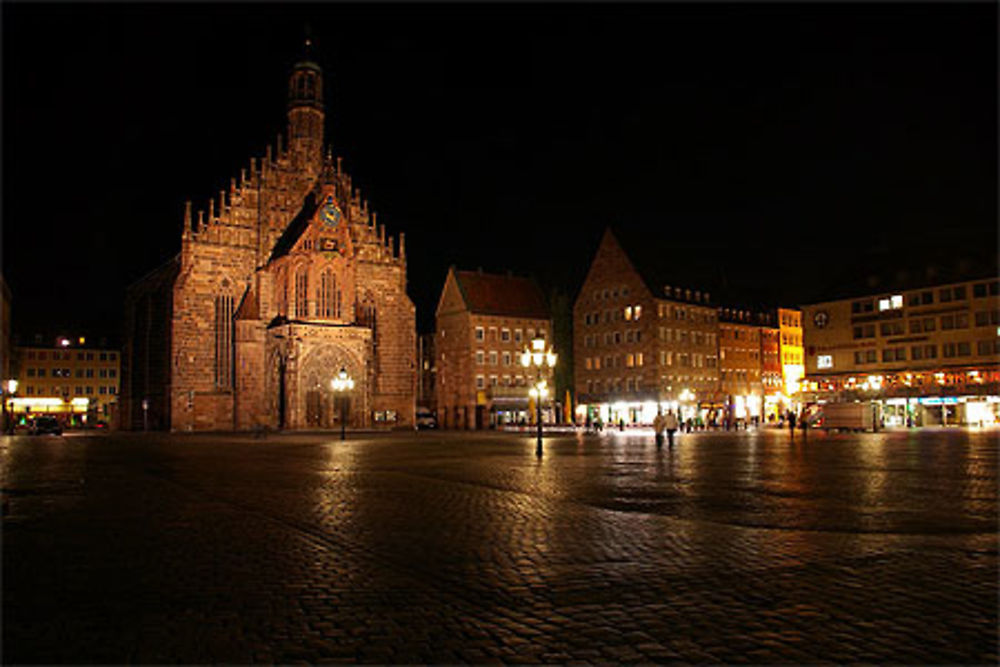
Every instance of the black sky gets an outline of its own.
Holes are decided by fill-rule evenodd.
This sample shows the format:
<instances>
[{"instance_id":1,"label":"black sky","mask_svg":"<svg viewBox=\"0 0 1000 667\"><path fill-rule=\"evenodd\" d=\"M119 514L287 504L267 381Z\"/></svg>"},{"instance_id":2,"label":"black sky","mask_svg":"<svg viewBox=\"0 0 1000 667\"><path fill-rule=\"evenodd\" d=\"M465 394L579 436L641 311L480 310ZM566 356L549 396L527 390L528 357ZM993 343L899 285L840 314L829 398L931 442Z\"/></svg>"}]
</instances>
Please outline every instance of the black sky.
<instances>
[{"instance_id":1,"label":"black sky","mask_svg":"<svg viewBox=\"0 0 1000 667\"><path fill-rule=\"evenodd\" d=\"M297 55L304 23L310 23L327 77L327 137L390 233L407 232L410 293L416 303L421 331L429 329L447 265L534 274L544 285L576 294L605 225L622 227L658 246L682 285L723 274L737 299L742 287L769 287L772 298L791 305L808 301L841 267L856 261L917 263L964 254L995 255L997 246L997 9L995 4L579 5L337 5L63 5L7 3L3 11L3 272L14 293L15 331L118 329L125 286L177 252L184 199L202 207L285 127L285 76Z\"/></svg>"}]
</instances>

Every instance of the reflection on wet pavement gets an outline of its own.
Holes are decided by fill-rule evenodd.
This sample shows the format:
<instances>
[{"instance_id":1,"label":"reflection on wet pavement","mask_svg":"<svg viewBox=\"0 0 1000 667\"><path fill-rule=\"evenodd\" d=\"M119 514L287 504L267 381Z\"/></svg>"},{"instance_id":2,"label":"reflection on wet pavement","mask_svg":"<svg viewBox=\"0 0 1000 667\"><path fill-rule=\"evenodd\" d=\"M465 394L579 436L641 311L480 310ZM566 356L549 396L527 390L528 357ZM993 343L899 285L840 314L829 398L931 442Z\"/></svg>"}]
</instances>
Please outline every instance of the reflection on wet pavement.
<instances>
[{"instance_id":1,"label":"reflection on wet pavement","mask_svg":"<svg viewBox=\"0 0 1000 667\"><path fill-rule=\"evenodd\" d=\"M785 431L683 434L673 449L657 450L649 436L612 433L601 436L569 435L546 439L544 458L535 459L533 438L502 434L429 433L356 436L344 442L319 435L285 435L259 440L239 436L155 435L35 439L20 437L3 440L4 544L4 658L6 662L542 662L706 661L711 662L997 662L997 431L944 430L789 438Z\"/></svg>"}]
</instances>

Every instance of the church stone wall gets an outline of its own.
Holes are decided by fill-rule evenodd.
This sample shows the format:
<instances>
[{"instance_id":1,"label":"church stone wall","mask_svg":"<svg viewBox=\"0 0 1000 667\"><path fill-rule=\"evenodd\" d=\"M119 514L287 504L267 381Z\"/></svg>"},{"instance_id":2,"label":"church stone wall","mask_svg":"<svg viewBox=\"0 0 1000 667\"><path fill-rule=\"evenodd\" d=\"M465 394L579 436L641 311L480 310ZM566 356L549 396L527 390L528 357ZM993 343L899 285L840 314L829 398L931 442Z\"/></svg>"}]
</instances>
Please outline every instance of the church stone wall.
<instances>
[{"instance_id":1,"label":"church stone wall","mask_svg":"<svg viewBox=\"0 0 1000 667\"><path fill-rule=\"evenodd\" d=\"M238 306L248 287L253 270L254 256L253 247L191 241L183 245L181 274L174 289L174 311L172 341L172 430L227 430L236 427L233 416L233 385L217 387L215 375L216 363L216 297L225 296L232 298L234 307Z\"/></svg>"},{"instance_id":2,"label":"church stone wall","mask_svg":"<svg viewBox=\"0 0 1000 667\"><path fill-rule=\"evenodd\" d=\"M394 265L358 263L358 283L374 297L377 315L376 340L374 411L394 411L397 419L395 426L412 427L415 423L416 377L416 326L415 307L405 292L405 265Z\"/></svg>"}]
</instances>

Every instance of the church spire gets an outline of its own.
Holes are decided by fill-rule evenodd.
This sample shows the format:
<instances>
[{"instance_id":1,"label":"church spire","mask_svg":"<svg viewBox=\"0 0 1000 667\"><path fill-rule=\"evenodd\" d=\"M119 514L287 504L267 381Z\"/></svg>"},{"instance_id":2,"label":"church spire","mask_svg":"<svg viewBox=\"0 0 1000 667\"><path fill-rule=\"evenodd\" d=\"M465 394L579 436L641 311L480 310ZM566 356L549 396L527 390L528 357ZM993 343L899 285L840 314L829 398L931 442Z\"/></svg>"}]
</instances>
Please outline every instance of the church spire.
<instances>
[{"instance_id":1,"label":"church spire","mask_svg":"<svg viewBox=\"0 0 1000 667\"><path fill-rule=\"evenodd\" d=\"M307 25L300 59L293 65L289 80L288 96L289 148L295 158L306 163L313 163L317 170L321 163L325 116L323 98L323 80L322 69L316 61L315 42Z\"/></svg>"}]
</instances>

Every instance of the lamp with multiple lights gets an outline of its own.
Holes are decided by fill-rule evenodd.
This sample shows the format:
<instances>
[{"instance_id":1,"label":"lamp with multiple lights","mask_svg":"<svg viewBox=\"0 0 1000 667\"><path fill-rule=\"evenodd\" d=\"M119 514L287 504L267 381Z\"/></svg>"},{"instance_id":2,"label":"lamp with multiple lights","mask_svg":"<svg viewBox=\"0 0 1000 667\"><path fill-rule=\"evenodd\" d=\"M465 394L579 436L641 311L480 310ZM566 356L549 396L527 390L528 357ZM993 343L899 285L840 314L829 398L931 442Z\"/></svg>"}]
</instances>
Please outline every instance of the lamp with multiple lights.
<instances>
[{"instance_id":1,"label":"lamp with multiple lights","mask_svg":"<svg viewBox=\"0 0 1000 667\"><path fill-rule=\"evenodd\" d=\"M536 375L535 382L529 391L529 395L536 401L537 441L536 454L540 458L543 452L542 445L543 434L541 405L543 400L548 396L548 387L545 375L553 369L557 362L557 356L551 349L545 350L545 340L540 337L532 339L530 348L526 348L521 355L521 363L524 368L535 368Z\"/></svg>"},{"instance_id":2,"label":"lamp with multiple lights","mask_svg":"<svg viewBox=\"0 0 1000 667\"><path fill-rule=\"evenodd\" d=\"M354 381L348 374L345 368L341 368L339 372L331 381L331 387L341 401L340 415L341 421L341 438L343 441L346 437L346 410L347 392L352 391L355 385Z\"/></svg>"}]
</instances>

